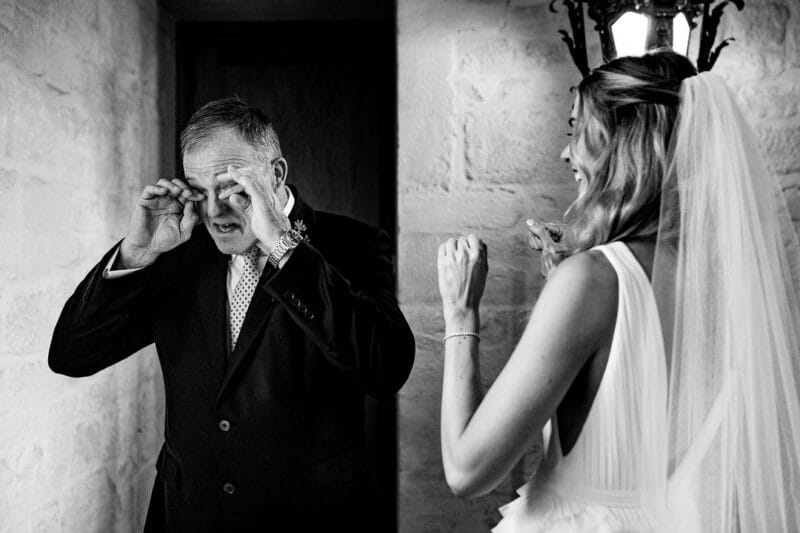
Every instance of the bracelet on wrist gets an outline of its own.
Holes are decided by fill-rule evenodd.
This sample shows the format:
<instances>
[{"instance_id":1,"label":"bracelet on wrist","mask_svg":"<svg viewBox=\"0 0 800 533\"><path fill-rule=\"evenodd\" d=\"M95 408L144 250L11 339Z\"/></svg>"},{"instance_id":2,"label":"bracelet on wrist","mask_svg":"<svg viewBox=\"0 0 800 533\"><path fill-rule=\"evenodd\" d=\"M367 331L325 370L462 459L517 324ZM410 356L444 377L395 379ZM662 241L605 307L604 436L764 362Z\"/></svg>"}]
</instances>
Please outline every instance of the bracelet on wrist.
<instances>
[{"instance_id":1,"label":"bracelet on wrist","mask_svg":"<svg viewBox=\"0 0 800 533\"><path fill-rule=\"evenodd\" d=\"M457 337L474 337L478 343L480 341L480 337L478 333L474 331L462 331L445 335L442 340L443 345L447 343L445 342L449 339Z\"/></svg>"}]
</instances>

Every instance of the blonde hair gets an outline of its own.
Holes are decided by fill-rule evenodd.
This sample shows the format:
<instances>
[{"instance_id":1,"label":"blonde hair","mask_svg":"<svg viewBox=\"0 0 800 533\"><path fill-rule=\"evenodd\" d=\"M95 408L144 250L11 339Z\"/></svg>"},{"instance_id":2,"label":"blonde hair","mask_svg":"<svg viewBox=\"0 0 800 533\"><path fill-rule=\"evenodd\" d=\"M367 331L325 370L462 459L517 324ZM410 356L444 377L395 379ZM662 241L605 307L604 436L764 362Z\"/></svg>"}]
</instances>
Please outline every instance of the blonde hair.
<instances>
[{"instance_id":1,"label":"blonde hair","mask_svg":"<svg viewBox=\"0 0 800 533\"><path fill-rule=\"evenodd\" d=\"M578 86L577 119L571 144L572 164L588 182L584 193L571 205L566 214L567 224L563 245L554 257L542 259L556 263L566 257L604 243L626 239L654 239L657 233L662 181L669 164L669 146L678 111L680 82L696 73L694 66L683 56L668 50L658 50L644 56L618 58L592 71Z\"/></svg>"}]
</instances>

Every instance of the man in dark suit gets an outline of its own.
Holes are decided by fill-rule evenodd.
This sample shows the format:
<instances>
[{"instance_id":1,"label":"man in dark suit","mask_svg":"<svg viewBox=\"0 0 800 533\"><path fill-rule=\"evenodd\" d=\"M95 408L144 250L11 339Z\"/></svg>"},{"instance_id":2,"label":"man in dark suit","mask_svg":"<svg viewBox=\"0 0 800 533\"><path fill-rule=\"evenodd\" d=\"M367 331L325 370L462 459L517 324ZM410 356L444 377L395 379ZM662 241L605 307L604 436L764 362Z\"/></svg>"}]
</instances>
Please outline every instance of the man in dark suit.
<instances>
[{"instance_id":1,"label":"man in dark suit","mask_svg":"<svg viewBox=\"0 0 800 533\"><path fill-rule=\"evenodd\" d=\"M414 359L414 339L395 299L390 240L384 232L346 217L314 211L286 183L288 167L271 124L261 112L234 98L211 102L196 112L180 136L186 180L162 180L145 188L134 211L128 235L97 264L66 303L54 332L48 362L54 371L71 376L88 376L155 342L163 374L166 400L165 442L157 461L157 474L145 531L375 531L373 499L371 495L364 436L364 394L392 395L404 384Z\"/></svg>"}]
</instances>

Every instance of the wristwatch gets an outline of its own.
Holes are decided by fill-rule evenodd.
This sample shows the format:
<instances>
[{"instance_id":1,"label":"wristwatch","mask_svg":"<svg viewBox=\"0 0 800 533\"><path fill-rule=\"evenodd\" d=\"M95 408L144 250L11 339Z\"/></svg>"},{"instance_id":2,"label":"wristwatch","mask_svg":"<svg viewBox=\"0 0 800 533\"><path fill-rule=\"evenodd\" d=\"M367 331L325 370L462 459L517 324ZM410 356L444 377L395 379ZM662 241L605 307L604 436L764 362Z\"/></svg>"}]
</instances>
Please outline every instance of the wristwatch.
<instances>
[{"instance_id":1,"label":"wristwatch","mask_svg":"<svg viewBox=\"0 0 800 533\"><path fill-rule=\"evenodd\" d=\"M268 257L268 263L277 269L281 259L285 256L287 252L297 247L303 239L302 233L294 229L288 229L283 234L277 243L272 249Z\"/></svg>"}]
</instances>

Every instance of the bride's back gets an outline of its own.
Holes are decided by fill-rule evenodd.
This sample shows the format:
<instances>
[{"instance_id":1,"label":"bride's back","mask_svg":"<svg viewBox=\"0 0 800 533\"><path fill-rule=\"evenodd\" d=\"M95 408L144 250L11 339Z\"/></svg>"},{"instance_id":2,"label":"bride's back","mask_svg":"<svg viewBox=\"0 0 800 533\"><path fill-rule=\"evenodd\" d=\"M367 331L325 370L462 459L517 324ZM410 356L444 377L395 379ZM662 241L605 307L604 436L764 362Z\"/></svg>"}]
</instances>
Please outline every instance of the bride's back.
<instances>
[{"instance_id":1,"label":"bride's back","mask_svg":"<svg viewBox=\"0 0 800 533\"><path fill-rule=\"evenodd\" d=\"M501 510L506 517L494 531L550 531L566 528L573 530L605 528L612 530L648 530L662 522L663 501L657 497L664 484L666 467L662 460L667 439L663 421L666 416L667 378L663 342L658 311L649 278L652 256L652 245L633 245L642 259L641 263L627 245L620 241L595 247L590 253L602 255L617 276L617 313L612 336L603 360L593 358L587 365L603 363L603 368L594 370L600 382L587 384L595 391L571 389L564 401L570 402L569 394L592 396L584 419L578 428L575 420L564 420L562 406L545 432L546 448L545 456L535 476L521 491L525 496ZM567 449L561 437L566 434L574 434L574 441Z\"/></svg>"}]
</instances>

